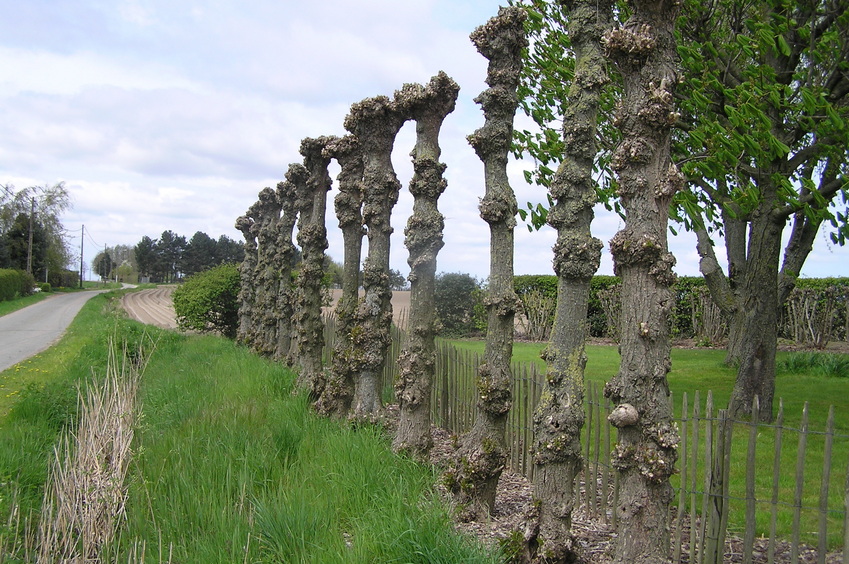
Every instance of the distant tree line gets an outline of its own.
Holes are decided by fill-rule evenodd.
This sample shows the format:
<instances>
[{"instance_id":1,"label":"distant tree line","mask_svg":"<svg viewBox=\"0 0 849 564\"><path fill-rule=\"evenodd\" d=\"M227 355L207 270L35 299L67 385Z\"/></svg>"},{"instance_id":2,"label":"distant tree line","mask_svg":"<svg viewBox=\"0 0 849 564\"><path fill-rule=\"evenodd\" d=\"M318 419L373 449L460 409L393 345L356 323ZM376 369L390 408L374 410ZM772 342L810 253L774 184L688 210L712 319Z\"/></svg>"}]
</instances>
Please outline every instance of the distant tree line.
<instances>
[{"instance_id":1,"label":"distant tree line","mask_svg":"<svg viewBox=\"0 0 849 564\"><path fill-rule=\"evenodd\" d=\"M53 286L69 286L78 281L68 269L74 258L66 238L67 234L60 220L61 215L70 207L70 198L64 182L51 186L33 186L17 190L12 184L0 185L0 268L26 272L39 282L49 283Z\"/></svg>"},{"instance_id":2,"label":"distant tree line","mask_svg":"<svg viewBox=\"0 0 849 564\"><path fill-rule=\"evenodd\" d=\"M93 269L101 278L127 282L146 281L160 283L178 282L190 275L210 269L221 264L242 262L244 255L244 244L222 235L215 239L198 230L190 239L166 229L157 239L145 236L134 246L120 245L105 248L94 258Z\"/></svg>"}]
</instances>

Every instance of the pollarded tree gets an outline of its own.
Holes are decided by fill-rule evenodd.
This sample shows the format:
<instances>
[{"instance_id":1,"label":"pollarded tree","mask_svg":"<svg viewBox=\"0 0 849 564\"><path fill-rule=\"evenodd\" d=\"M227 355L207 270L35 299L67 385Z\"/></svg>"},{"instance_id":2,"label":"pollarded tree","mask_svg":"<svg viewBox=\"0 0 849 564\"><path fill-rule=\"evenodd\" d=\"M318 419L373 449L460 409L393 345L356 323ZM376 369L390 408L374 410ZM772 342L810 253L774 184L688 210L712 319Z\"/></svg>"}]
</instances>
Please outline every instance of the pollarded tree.
<instances>
[{"instance_id":1,"label":"pollarded tree","mask_svg":"<svg viewBox=\"0 0 849 564\"><path fill-rule=\"evenodd\" d=\"M297 362L299 369L298 384L308 392L312 401L318 400L326 383L322 363L322 352L324 344L323 323L321 318L323 266L328 245L325 218L327 194L331 187L331 181L328 170L330 159L324 152L326 146L336 138L323 136L318 138L307 138L301 141L300 151L304 158L304 166L308 173L303 194L299 196L299 215L297 239L303 254L296 281L296 303L294 316L298 347Z\"/></svg>"},{"instance_id":2,"label":"pollarded tree","mask_svg":"<svg viewBox=\"0 0 849 564\"><path fill-rule=\"evenodd\" d=\"M359 276L364 232L362 215L363 195L363 158L356 136L346 135L325 146L326 155L337 160L341 169L338 176L339 192L334 201L336 214L343 238L342 294L335 309L337 320L337 337L328 381L316 406L317 412L340 418L347 417L353 400L355 381L362 368L360 355L355 348L353 330L356 325L358 302Z\"/></svg>"},{"instance_id":3,"label":"pollarded tree","mask_svg":"<svg viewBox=\"0 0 849 564\"><path fill-rule=\"evenodd\" d=\"M731 318L727 361L740 364L732 400L734 413L750 413L754 395L760 396L760 420L771 420L779 311L791 291L823 221L835 226L834 240L842 245L847 229L846 216L831 209L839 195L846 201L849 148L849 3L845 0L762 0L742 4L730 0L687 1L680 27L682 63L686 70L681 107L684 126L677 136L691 190L681 198L691 226L697 232L700 266L715 303ZM711 239L710 231L724 234L728 272L720 268ZM783 236L786 240L781 261Z\"/></svg>"},{"instance_id":4,"label":"pollarded tree","mask_svg":"<svg viewBox=\"0 0 849 564\"><path fill-rule=\"evenodd\" d=\"M844 0L761 0L745 3L728 0L693 0L683 3L679 48L682 79L678 95L681 114L674 131L673 156L688 180L688 190L676 195L674 213L697 234L700 265L714 300L731 320L727 361L739 364L733 408L737 413L749 412L754 394L760 396L760 419L771 420L774 385L777 315L804 264L823 222L833 227L832 239L842 245L847 231L847 214L834 210L838 200L846 200L846 148L849 144L849 46L849 4ZM530 63L539 62L526 93L527 111L544 129L539 135L521 131L516 141L538 160L533 176L546 185L554 174L549 165L562 158L562 148L551 125L562 118L570 59L562 59L562 46L543 42L527 52ZM610 102L602 104L602 150L596 164L603 169L609 165L613 119ZM715 233L723 234L728 270L721 269L711 237ZM548 210L540 206L532 216L538 222ZM543 24L558 28L559 22L542 17ZM601 190L602 200L610 196Z\"/></svg>"},{"instance_id":5,"label":"pollarded tree","mask_svg":"<svg viewBox=\"0 0 849 564\"><path fill-rule=\"evenodd\" d=\"M490 277L485 302L487 313L487 332L483 364L479 367L477 380L478 396L476 419L472 429L462 437L456 459L445 475L459 503L464 504L467 517L489 515L494 507L496 488L507 458L505 433L507 417L512 404L512 380L511 363L515 312L519 303L513 287L513 248L517 209L516 199L508 180L506 168L511 145L514 115L518 104L517 93L522 65L522 52L528 44L524 29L526 13L521 7L500 8L498 15L471 33L471 39L480 53L489 60L487 79L488 88L476 98L485 114L485 125L467 138L484 165L486 192L479 205L480 214L490 227Z\"/></svg>"},{"instance_id":6,"label":"pollarded tree","mask_svg":"<svg viewBox=\"0 0 849 564\"><path fill-rule=\"evenodd\" d=\"M669 505L674 494L668 478L674 473L678 435L672 421L672 405L666 376L670 368L669 314L674 301L672 293L674 257L668 252L667 235L670 202L686 181L670 157L671 128L678 118L673 101L678 80L674 29L680 6L678 0L632 0L632 13L625 25L618 25L604 35L605 49L622 77L623 95L616 117L622 138L611 156L610 165L617 175L619 196L626 215L624 227L609 241L615 273L621 277L620 369L605 386L604 393L617 406L608 420L618 429L618 439L612 458L619 475L620 493L616 510L618 519L615 563L665 563L670 555Z\"/></svg>"},{"instance_id":7,"label":"pollarded tree","mask_svg":"<svg viewBox=\"0 0 849 564\"><path fill-rule=\"evenodd\" d=\"M274 359L289 362L292 345L294 288L292 276L297 250L293 242L293 232L297 219L296 194L299 186L305 185L309 173L301 163L290 164L285 176L285 181L277 184L276 196L281 207L281 215L279 220L273 261L277 272L275 312L277 319L277 341L274 350Z\"/></svg>"},{"instance_id":8,"label":"pollarded tree","mask_svg":"<svg viewBox=\"0 0 849 564\"><path fill-rule=\"evenodd\" d=\"M278 320L276 315L277 295L277 285L279 270L276 261L278 230L282 205L275 191L267 186L259 192L257 201L251 208L251 215L254 220L253 228L257 234L256 264L254 268L254 325L255 337L253 345L254 350L266 356L273 356L277 346L277 330Z\"/></svg>"},{"instance_id":9,"label":"pollarded tree","mask_svg":"<svg viewBox=\"0 0 849 564\"><path fill-rule=\"evenodd\" d=\"M574 57L574 66L567 99L563 101L563 159L549 186L549 194L554 204L547 216L548 223L557 230L553 266L558 279L555 318L550 342L544 354L548 367L542 395L534 416L534 496L539 512L539 530L534 545L542 545L539 556L547 561L569 561L572 552L571 515L576 499L574 488L582 465L580 436L584 421L584 370L586 363L585 345L590 282L600 263L601 241L592 237L590 229L596 195L593 167L597 154L597 120L603 89L608 81L606 63L602 46L602 36L609 27L612 14L611 3L594 0L581 0L553 4L539 3L538 8L555 12L549 15L567 24L569 44ZM553 42L565 40L565 36L551 30L539 40ZM555 65L558 61L546 61L542 64Z\"/></svg>"},{"instance_id":10,"label":"pollarded tree","mask_svg":"<svg viewBox=\"0 0 849 564\"><path fill-rule=\"evenodd\" d=\"M396 397L399 403L400 417L393 445L394 450L405 451L424 459L432 446L430 410L431 387L436 365L435 339L436 325L434 292L437 255L443 244L444 217L438 210L438 199L448 185L443 176L446 165L440 162L439 134L445 117L454 110L459 87L447 74L441 72L426 85L404 85L404 92L411 100L411 116L416 122L417 140L412 154L414 171L409 190L414 197L413 212L408 221L405 231L405 243L409 251L408 263L410 267L411 299L407 341L398 359L400 370L394 385Z\"/></svg>"},{"instance_id":11,"label":"pollarded tree","mask_svg":"<svg viewBox=\"0 0 849 564\"><path fill-rule=\"evenodd\" d=\"M378 96L353 104L344 122L345 128L357 138L362 152L363 164L363 220L366 227L369 246L363 269L364 298L358 304L354 343L361 356L361 371L356 379L351 416L356 419L371 420L379 417L382 410L379 385L387 350L391 342L390 328L392 320L391 291L389 287L389 263L390 237L393 230L390 222L392 209L397 202L400 186L391 161L391 155L397 133L409 117L409 109L385 96Z\"/></svg>"},{"instance_id":12,"label":"pollarded tree","mask_svg":"<svg viewBox=\"0 0 849 564\"><path fill-rule=\"evenodd\" d=\"M245 240L245 247L244 260L239 264L240 282L240 290L238 296L238 325L236 335L237 342L253 347L254 332L255 282L254 278L257 256L256 232L254 228L255 221L250 217L250 208L247 213L236 220L235 228L241 232Z\"/></svg>"}]
</instances>

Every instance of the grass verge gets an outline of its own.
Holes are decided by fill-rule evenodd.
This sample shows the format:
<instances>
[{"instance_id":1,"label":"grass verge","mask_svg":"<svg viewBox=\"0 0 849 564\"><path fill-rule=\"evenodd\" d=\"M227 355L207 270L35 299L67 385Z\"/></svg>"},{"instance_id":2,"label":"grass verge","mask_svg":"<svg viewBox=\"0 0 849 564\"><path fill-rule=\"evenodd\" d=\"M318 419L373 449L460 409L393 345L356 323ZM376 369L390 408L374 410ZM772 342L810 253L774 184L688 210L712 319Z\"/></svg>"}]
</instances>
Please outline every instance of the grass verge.
<instances>
[{"instance_id":1,"label":"grass verge","mask_svg":"<svg viewBox=\"0 0 849 564\"><path fill-rule=\"evenodd\" d=\"M219 337L187 336L151 328L123 319L112 306L116 293L95 297L85 306L63 341L17 372L17 383L23 385L19 397L7 398L7 413L0 421L0 548L7 560L31 561L38 548L37 531L42 498L55 445L80 422L76 388L85 388L92 374L106 374L110 337L127 344L132 358L133 345L152 338L157 344L137 392L141 407L127 479L124 523L114 539L101 549L101 561L216 562L364 562L500 562L500 556L453 532L448 513L431 491L435 479L432 470L393 454L381 429L346 427L311 415L305 398L291 395L294 374Z\"/></svg>"}]
</instances>

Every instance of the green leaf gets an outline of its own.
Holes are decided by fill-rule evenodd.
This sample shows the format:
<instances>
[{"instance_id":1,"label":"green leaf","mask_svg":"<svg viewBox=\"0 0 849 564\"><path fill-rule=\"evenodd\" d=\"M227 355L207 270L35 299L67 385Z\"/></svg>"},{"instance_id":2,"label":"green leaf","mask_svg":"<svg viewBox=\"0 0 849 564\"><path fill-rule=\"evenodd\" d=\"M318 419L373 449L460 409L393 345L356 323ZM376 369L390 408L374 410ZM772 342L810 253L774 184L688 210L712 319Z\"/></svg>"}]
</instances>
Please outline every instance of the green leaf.
<instances>
[{"instance_id":1,"label":"green leaf","mask_svg":"<svg viewBox=\"0 0 849 564\"><path fill-rule=\"evenodd\" d=\"M776 35L776 41L778 48L779 52L785 57L789 57L791 52L790 47L783 35Z\"/></svg>"}]
</instances>

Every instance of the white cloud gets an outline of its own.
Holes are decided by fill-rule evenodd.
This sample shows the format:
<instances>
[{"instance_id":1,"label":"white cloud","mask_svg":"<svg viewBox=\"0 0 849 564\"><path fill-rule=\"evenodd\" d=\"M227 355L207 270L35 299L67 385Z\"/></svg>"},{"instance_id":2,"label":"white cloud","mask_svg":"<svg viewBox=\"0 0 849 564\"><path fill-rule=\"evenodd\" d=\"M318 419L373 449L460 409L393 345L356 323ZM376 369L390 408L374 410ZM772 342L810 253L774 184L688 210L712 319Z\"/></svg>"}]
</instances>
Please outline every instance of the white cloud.
<instances>
[{"instance_id":1,"label":"white cloud","mask_svg":"<svg viewBox=\"0 0 849 564\"><path fill-rule=\"evenodd\" d=\"M0 81L0 94L4 97L23 92L57 95L77 94L90 86L109 85L131 90L152 90L168 88L196 89L198 85L181 76L166 64L158 62L117 60L107 55L91 52L58 53L41 50L33 50L0 46L0 68L4 68L3 77Z\"/></svg>"},{"instance_id":2,"label":"white cloud","mask_svg":"<svg viewBox=\"0 0 849 564\"><path fill-rule=\"evenodd\" d=\"M281 181L289 163L302 160L297 148L304 137L345 134L342 122L351 104L369 96L390 95L405 82L425 82L442 69L461 86L457 109L445 121L440 139L449 187L439 203L447 220L438 270L468 272L484 279L489 271L488 227L478 216L477 205L484 192L483 167L464 138L484 123L482 113L473 100L483 89L487 63L469 42L468 33L497 13L500 0L470 0L458 3L445 0L317 0L313 2L158 0L82 1L68 4L33 0L0 5L0 119L5 127L0 147L0 181L22 186L66 180L74 198L74 209L65 217L69 230L83 224L99 244L134 244L144 235L156 237L167 228L189 237L196 231L239 238L232 224L256 199L259 189ZM408 124L399 135L393 160L403 188L393 216L392 266L407 272L403 232L412 204L407 188L411 173L409 153L415 141L413 126ZM523 273L551 272L552 229L530 234L521 222L516 230L516 271ZM819 239L804 275L839 274L847 269ZM543 189L523 184L522 172L530 163L511 162L509 174L519 203L546 201ZM698 273L692 238L670 237L680 273ZM606 244L622 224L618 217L598 211L592 231ZM332 192L327 202L332 256L341 261L341 239L332 214ZM600 272L612 273L609 255L605 251ZM526 127L527 119L519 116L520 127Z\"/></svg>"}]
</instances>

